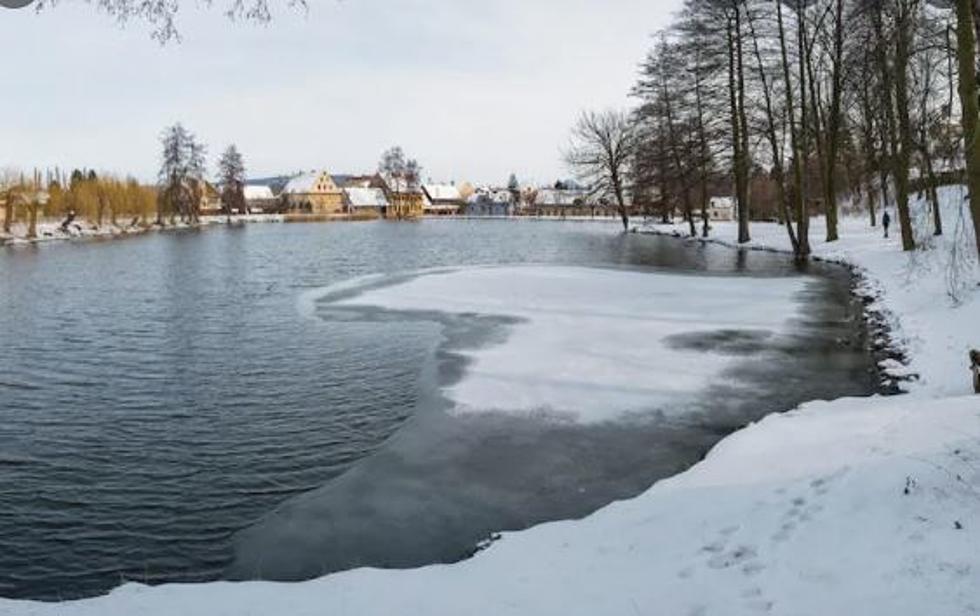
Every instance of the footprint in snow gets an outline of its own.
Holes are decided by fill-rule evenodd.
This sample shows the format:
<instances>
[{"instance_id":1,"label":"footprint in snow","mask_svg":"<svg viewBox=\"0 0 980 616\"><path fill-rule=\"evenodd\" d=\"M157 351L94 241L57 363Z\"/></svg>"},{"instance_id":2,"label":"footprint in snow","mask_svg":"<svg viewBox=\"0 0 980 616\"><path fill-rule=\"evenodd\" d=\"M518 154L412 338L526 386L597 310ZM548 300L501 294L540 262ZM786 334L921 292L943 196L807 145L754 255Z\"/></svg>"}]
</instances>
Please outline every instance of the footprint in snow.
<instances>
[{"instance_id":1,"label":"footprint in snow","mask_svg":"<svg viewBox=\"0 0 980 616\"><path fill-rule=\"evenodd\" d=\"M714 569L725 569L737 566L741 566L757 557L757 552L752 546L739 546L733 550L726 552L721 552L714 555L708 562L708 566Z\"/></svg>"}]
</instances>

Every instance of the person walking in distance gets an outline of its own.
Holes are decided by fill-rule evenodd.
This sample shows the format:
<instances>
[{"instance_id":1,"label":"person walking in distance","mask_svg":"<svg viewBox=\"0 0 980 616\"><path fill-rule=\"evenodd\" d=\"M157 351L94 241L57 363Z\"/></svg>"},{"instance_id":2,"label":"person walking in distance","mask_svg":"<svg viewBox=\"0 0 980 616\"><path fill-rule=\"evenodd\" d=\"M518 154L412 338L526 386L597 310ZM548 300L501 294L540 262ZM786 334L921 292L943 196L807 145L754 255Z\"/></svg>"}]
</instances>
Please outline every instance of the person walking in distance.
<instances>
[{"instance_id":1,"label":"person walking in distance","mask_svg":"<svg viewBox=\"0 0 980 616\"><path fill-rule=\"evenodd\" d=\"M884 237L887 239L889 236L889 229L891 221L891 217L887 210L883 213L882 221L884 232Z\"/></svg>"}]
</instances>

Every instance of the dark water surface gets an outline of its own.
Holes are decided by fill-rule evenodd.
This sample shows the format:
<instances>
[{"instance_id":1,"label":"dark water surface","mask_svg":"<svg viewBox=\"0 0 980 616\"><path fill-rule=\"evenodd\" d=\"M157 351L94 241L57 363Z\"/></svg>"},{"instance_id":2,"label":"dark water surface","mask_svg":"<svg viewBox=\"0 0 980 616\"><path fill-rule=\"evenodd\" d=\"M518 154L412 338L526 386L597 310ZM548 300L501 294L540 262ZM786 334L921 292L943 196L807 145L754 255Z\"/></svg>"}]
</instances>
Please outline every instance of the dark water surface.
<instances>
[{"instance_id":1,"label":"dark water surface","mask_svg":"<svg viewBox=\"0 0 980 616\"><path fill-rule=\"evenodd\" d=\"M770 411L786 409L805 399L873 392L872 361L865 349L859 306L850 299L846 273L829 266L810 269L819 276L806 292L807 315L793 340L767 341L729 332L672 341L680 347L766 355L766 361L745 361L740 380L758 385L756 394L711 390L685 422L630 426L556 427L491 415L456 419L419 408L438 406L437 385L457 379L464 366L452 349L487 342L487 329L433 317L345 315L320 308L317 319L302 315L299 299L315 289L369 274L393 275L431 267L526 263L664 268L691 273L778 276L799 275L788 258L770 253L745 253L648 236L621 235L613 224L488 221L435 221L416 224L264 225L156 235L128 240L0 249L0 596L46 599L72 598L102 593L127 580L155 583L257 577L293 580L359 565L402 566L459 559L490 531L519 528L544 520L584 515L617 498L635 495L658 479L689 466L723 435Z\"/></svg>"}]
</instances>

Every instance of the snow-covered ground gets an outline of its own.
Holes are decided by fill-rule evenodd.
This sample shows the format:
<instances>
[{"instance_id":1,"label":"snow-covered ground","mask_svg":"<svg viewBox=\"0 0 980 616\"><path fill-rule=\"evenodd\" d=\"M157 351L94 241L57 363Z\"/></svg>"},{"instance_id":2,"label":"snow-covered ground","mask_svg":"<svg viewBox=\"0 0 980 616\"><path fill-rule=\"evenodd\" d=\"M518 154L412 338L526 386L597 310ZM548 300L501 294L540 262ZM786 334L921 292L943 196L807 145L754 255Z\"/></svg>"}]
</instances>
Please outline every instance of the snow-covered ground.
<instances>
[{"instance_id":1,"label":"snow-covered ground","mask_svg":"<svg viewBox=\"0 0 980 616\"><path fill-rule=\"evenodd\" d=\"M454 314L486 314L520 320L511 329L506 343L464 352L472 360L462 380L447 391L459 412L492 410L526 414L530 412L585 422L609 421L624 413L671 408L669 402L679 396L700 392L738 359L730 354L682 350L667 344L670 336L722 330L748 331L767 338L789 328L801 309L800 293L808 282L806 277L759 279L697 276L604 269L539 267L471 268L425 274L399 285L379 288L337 303L395 310L442 311Z\"/></svg>"},{"instance_id":2,"label":"snow-covered ground","mask_svg":"<svg viewBox=\"0 0 980 616\"><path fill-rule=\"evenodd\" d=\"M845 260L864 271L866 290L891 317L911 359L909 369L922 376L907 396L812 403L788 414L772 416L725 439L699 466L658 484L636 499L611 505L583 520L552 523L506 536L467 562L407 571L358 570L299 584L226 583L150 588L131 583L101 598L56 605L0 601L0 613L43 615L305 615L613 614L634 615L842 614L881 615L963 614L980 612L980 404L980 398L971 394L965 351L980 346L980 293L976 263L952 285L947 282L950 233L927 252L909 257L859 219L845 221L841 242L825 246L819 223L813 229L815 252L821 257ZM773 225L753 225L757 246L785 249L784 230ZM733 224L718 224L714 233L725 242L735 237ZM957 197L945 191L950 226ZM956 303L947 293L955 287Z\"/></svg>"}]
</instances>

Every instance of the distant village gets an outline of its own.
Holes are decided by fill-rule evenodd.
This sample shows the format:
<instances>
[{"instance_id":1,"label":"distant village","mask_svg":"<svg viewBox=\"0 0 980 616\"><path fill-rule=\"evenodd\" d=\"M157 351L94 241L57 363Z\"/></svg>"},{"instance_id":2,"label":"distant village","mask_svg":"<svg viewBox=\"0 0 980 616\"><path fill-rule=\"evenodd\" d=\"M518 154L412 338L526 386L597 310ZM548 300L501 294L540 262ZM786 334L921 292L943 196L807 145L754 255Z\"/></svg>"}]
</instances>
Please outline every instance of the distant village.
<instances>
[{"instance_id":1,"label":"distant village","mask_svg":"<svg viewBox=\"0 0 980 616\"><path fill-rule=\"evenodd\" d=\"M572 180L561 180L545 187L520 185L513 177L508 186L476 186L468 182L449 183L389 181L380 173L369 175L339 175L320 170L291 176L249 181L244 188L245 204L249 214L278 214L295 221L326 220L416 219L426 217L494 217L613 218L619 215L616 207L605 199L595 197L588 188ZM731 198L717 197L712 199L708 214L712 220L722 221L734 219L734 204ZM201 215L219 215L223 213L219 189L209 185L202 202ZM641 204L630 203L631 215L649 214Z\"/></svg>"}]
</instances>

